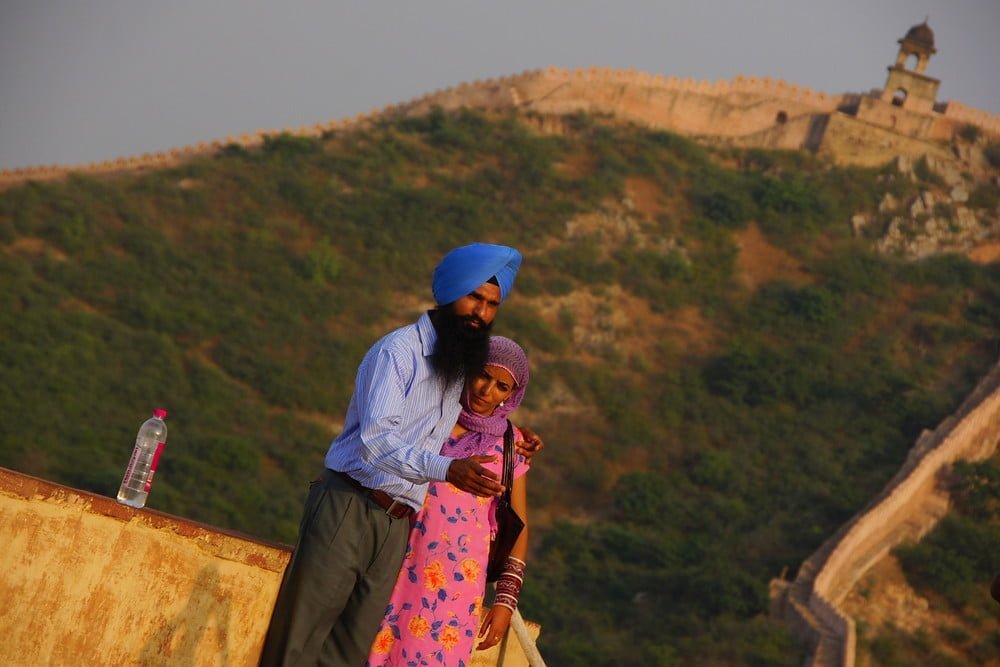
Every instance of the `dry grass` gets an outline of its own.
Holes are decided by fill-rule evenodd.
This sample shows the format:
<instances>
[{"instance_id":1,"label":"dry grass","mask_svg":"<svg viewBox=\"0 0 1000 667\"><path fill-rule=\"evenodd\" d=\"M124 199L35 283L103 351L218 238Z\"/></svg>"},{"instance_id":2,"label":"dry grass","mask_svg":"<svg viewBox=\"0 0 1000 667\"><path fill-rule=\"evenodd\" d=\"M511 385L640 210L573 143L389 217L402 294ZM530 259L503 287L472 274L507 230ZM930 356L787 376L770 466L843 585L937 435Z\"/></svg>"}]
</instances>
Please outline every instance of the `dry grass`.
<instances>
[{"instance_id":1,"label":"dry grass","mask_svg":"<svg viewBox=\"0 0 1000 667\"><path fill-rule=\"evenodd\" d=\"M746 228L735 235L740 248L737 264L740 280L748 289L753 290L764 284L780 280L802 285L812 282L810 275L804 271L798 259L781 249L770 244L755 224L751 224Z\"/></svg>"}]
</instances>

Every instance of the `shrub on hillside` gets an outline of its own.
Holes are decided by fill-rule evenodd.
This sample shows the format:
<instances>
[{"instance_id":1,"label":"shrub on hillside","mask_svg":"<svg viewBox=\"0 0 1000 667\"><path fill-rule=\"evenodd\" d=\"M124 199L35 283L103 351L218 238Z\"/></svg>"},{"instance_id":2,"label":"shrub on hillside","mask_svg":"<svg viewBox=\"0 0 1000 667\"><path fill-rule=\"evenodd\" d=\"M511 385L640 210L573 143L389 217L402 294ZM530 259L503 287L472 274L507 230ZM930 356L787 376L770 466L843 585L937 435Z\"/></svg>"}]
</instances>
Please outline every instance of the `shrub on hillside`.
<instances>
[{"instance_id":1,"label":"shrub on hillside","mask_svg":"<svg viewBox=\"0 0 1000 667\"><path fill-rule=\"evenodd\" d=\"M945 517L920 543L901 547L896 550L908 579L917 589L930 588L941 594L954 606L959 607L972 597L975 589L986 590L995 574L1000 571L1000 468L994 460L978 463L959 462L953 467L950 486L958 512Z\"/></svg>"},{"instance_id":2,"label":"shrub on hillside","mask_svg":"<svg viewBox=\"0 0 1000 667\"><path fill-rule=\"evenodd\" d=\"M498 123L487 118L486 114L478 110L463 108L455 112L448 112L436 105L429 113L423 116L406 117L394 123L402 132L424 135L432 146L449 151L463 151L473 153L493 152L500 147L500 136L511 129L511 124Z\"/></svg>"},{"instance_id":3,"label":"shrub on hillside","mask_svg":"<svg viewBox=\"0 0 1000 667\"><path fill-rule=\"evenodd\" d=\"M991 213L1000 211L1000 186L983 183L976 186L969 196L968 205L972 208L981 209Z\"/></svg>"},{"instance_id":4,"label":"shrub on hillside","mask_svg":"<svg viewBox=\"0 0 1000 667\"><path fill-rule=\"evenodd\" d=\"M913 173L918 180L926 184L941 187L946 185L941 175L931 169L926 156L921 156L913 165Z\"/></svg>"},{"instance_id":5,"label":"shrub on hillside","mask_svg":"<svg viewBox=\"0 0 1000 667\"><path fill-rule=\"evenodd\" d=\"M995 168L1000 168L1000 142L992 141L985 146L984 151L984 156L990 165Z\"/></svg>"},{"instance_id":6,"label":"shrub on hillside","mask_svg":"<svg viewBox=\"0 0 1000 667\"><path fill-rule=\"evenodd\" d=\"M757 325L793 338L819 333L826 333L829 327L840 315L840 299L832 292L824 287L810 286L801 287L780 282L766 285L759 290L750 309L750 313Z\"/></svg>"},{"instance_id":7,"label":"shrub on hillside","mask_svg":"<svg viewBox=\"0 0 1000 667\"><path fill-rule=\"evenodd\" d=\"M751 220L756 212L743 180L733 173L719 169L706 170L694 183L691 196L692 202L698 211L707 219L726 228L737 229L745 227Z\"/></svg>"},{"instance_id":8,"label":"shrub on hillside","mask_svg":"<svg viewBox=\"0 0 1000 667\"><path fill-rule=\"evenodd\" d=\"M958 136L967 143L975 143L980 137L982 133L979 127L973 124L965 124L958 130Z\"/></svg>"},{"instance_id":9,"label":"shrub on hillside","mask_svg":"<svg viewBox=\"0 0 1000 667\"><path fill-rule=\"evenodd\" d=\"M704 375L706 385L712 392L735 402L752 406L802 394L802 389L799 385L804 376L795 360L790 357L786 351L755 343L737 343L705 366Z\"/></svg>"},{"instance_id":10,"label":"shrub on hillside","mask_svg":"<svg viewBox=\"0 0 1000 667\"><path fill-rule=\"evenodd\" d=\"M770 238L783 245L792 237L805 234L814 234L829 223L831 208L827 195L816 184L796 176L784 175L778 178L756 178L751 189L753 200L760 211L760 226Z\"/></svg>"},{"instance_id":11,"label":"shrub on hillside","mask_svg":"<svg viewBox=\"0 0 1000 667\"><path fill-rule=\"evenodd\" d=\"M262 147L262 153L270 159L287 160L314 154L321 150L321 144L317 139L295 135L285 132L275 135L264 136Z\"/></svg>"}]
</instances>

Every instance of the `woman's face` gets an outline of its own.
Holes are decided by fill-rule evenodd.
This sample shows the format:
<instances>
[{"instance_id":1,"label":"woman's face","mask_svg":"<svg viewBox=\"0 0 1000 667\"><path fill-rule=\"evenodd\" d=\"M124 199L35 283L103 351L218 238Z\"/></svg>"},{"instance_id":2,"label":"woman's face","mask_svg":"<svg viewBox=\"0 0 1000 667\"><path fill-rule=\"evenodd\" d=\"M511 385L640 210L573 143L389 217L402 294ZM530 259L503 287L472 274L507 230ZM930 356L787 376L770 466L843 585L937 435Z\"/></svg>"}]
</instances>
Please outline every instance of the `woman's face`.
<instances>
[{"instance_id":1,"label":"woman's face","mask_svg":"<svg viewBox=\"0 0 1000 667\"><path fill-rule=\"evenodd\" d=\"M508 398L515 388L515 383L511 373L502 367L487 365L477 374L467 381L467 403L469 408L480 415L489 416L500 403Z\"/></svg>"}]
</instances>

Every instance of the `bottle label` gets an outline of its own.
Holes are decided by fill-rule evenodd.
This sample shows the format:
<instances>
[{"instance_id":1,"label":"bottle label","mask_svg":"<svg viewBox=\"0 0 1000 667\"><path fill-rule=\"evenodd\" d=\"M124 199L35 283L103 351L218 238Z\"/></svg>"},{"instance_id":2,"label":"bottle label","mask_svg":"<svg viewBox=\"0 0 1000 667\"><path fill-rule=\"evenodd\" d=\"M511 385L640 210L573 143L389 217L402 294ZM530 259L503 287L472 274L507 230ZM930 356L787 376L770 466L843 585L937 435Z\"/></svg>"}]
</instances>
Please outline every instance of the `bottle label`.
<instances>
[{"instance_id":1,"label":"bottle label","mask_svg":"<svg viewBox=\"0 0 1000 667\"><path fill-rule=\"evenodd\" d=\"M166 443L164 442L158 442L156 450L152 460L145 484L144 491L148 493L150 490L155 472L158 465L159 458Z\"/></svg>"}]
</instances>

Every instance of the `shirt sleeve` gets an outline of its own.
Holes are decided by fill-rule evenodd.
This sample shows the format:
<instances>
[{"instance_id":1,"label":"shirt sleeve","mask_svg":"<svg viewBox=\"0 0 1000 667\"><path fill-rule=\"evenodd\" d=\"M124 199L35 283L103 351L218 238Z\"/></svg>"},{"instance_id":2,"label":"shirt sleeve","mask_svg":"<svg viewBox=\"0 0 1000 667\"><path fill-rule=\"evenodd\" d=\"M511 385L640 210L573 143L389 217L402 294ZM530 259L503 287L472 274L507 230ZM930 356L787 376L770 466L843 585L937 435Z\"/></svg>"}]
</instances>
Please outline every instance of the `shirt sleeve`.
<instances>
[{"instance_id":1,"label":"shirt sleeve","mask_svg":"<svg viewBox=\"0 0 1000 667\"><path fill-rule=\"evenodd\" d=\"M416 484L445 480L452 459L419 447L420 442L407 442L401 435L404 400L435 400L439 403L444 399L439 391L435 396L406 396L415 373L413 352L388 346L376 350L359 371L355 395L358 402L359 428L362 458L372 466Z\"/></svg>"}]
</instances>

